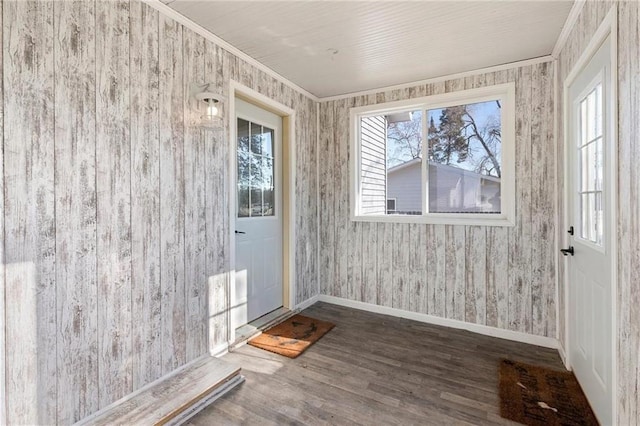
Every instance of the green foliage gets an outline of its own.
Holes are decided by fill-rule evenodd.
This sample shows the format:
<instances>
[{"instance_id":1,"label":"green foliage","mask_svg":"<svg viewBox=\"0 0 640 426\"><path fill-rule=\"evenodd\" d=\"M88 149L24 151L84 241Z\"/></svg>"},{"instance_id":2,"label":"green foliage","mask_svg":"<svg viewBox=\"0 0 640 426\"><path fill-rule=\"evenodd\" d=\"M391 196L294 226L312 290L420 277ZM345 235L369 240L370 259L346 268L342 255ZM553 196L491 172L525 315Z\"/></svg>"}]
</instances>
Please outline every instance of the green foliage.
<instances>
[{"instance_id":1,"label":"green foliage","mask_svg":"<svg viewBox=\"0 0 640 426\"><path fill-rule=\"evenodd\" d=\"M465 106L454 106L442 110L439 120L439 126L436 128L432 117L430 121L429 132L429 156L430 160L441 164L451 164L454 160L458 163L466 162L469 152L469 144L466 136L463 131L466 125L464 118L466 114L466 110Z\"/></svg>"}]
</instances>

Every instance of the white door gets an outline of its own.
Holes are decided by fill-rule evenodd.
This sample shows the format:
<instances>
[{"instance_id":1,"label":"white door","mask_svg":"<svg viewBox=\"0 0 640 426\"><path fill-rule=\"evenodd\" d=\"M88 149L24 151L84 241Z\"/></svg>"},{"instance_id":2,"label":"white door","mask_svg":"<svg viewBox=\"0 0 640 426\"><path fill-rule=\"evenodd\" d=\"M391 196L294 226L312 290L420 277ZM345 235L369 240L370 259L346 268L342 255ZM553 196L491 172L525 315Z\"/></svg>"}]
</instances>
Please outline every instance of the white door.
<instances>
[{"instance_id":1,"label":"white door","mask_svg":"<svg viewBox=\"0 0 640 426\"><path fill-rule=\"evenodd\" d=\"M615 130L612 126L611 57L608 37L594 56L569 87L569 93L568 187L569 193L568 208L570 223L568 249L562 251L568 257L569 281L569 361L596 415L602 424L612 424L612 408L613 400L612 375L613 338L612 321L612 246L615 242L614 228L612 224L612 194L616 187L611 170L613 135Z\"/></svg>"},{"instance_id":2,"label":"white door","mask_svg":"<svg viewBox=\"0 0 640 426\"><path fill-rule=\"evenodd\" d=\"M243 325L282 306L283 301L282 212L282 118L246 102L236 98L237 152L237 178L236 197L237 203L235 223L236 255L236 273L233 309L233 325L238 326Z\"/></svg>"}]
</instances>

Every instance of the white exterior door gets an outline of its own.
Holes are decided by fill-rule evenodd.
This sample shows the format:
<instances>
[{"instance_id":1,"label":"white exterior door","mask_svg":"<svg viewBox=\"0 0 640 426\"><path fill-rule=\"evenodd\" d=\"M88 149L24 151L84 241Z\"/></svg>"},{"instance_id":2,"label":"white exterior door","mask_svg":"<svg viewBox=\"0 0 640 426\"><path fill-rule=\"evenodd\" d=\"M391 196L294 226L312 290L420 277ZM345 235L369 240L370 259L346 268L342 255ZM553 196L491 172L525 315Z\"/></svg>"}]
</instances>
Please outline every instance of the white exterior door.
<instances>
[{"instance_id":1,"label":"white exterior door","mask_svg":"<svg viewBox=\"0 0 640 426\"><path fill-rule=\"evenodd\" d=\"M236 273L232 307L233 322L235 326L243 325L263 315L283 306L283 281L282 228L283 224L282 201L282 118L244 101L236 99L237 150L236 155L237 172L235 229L236 251Z\"/></svg>"},{"instance_id":2,"label":"white exterior door","mask_svg":"<svg viewBox=\"0 0 640 426\"><path fill-rule=\"evenodd\" d=\"M613 384L612 359L613 355L612 246L615 242L614 228L612 224L612 194L616 187L611 168L613 155L613 135L615 130L612 126L611 57L608 37L594 56L569 87L569 99L568 182L568 216L573 229L569 229L569 248L562 251L568 257L569 285L569 361L597 417L602 424L612 424Z\"/></svg>"}]
</instances>

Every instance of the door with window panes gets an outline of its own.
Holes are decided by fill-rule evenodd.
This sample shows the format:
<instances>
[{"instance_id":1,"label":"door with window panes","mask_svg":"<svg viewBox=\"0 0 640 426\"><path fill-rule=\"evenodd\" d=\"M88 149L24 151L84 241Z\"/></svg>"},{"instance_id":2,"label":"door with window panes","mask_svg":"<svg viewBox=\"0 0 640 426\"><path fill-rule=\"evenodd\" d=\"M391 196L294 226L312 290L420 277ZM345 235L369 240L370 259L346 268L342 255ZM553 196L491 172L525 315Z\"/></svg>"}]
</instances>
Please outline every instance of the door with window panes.
<instances>
[{"instance_id":1,"label":"door with window panes","mask_svg":"<svg viewBox=\"0 0 640 426\"><path fill-rule=\"evenodd\" d=\"M571 366L599 420L604 424L611 424L613 399L612 378L613 331L612 324L612 247L614 243L612 221L612 199L611 188L615 188L611 178L612 140L613 131L612 124L611 64L609 42L608 38L569 88L569 100L568 178L569 198L567 202L570 221L568 248L562 249L568 262L569 278L569 358Z\"/></svg>"},{"instance_id":2,"label":"door with window panes","mask_svg":"<svg viewBox=\"0 0 640 426\"><path fill-rule=\"evenodd\" d=\"M233 322L236 326L245 324L282 306L283 296L282 268L283 264L282 249L282 200L281 158L282 118L245 101L236 98L237 138L237 179L236 198L237 202L236 215L236 275L233 305Z\"/></svg>"}]
</instances>

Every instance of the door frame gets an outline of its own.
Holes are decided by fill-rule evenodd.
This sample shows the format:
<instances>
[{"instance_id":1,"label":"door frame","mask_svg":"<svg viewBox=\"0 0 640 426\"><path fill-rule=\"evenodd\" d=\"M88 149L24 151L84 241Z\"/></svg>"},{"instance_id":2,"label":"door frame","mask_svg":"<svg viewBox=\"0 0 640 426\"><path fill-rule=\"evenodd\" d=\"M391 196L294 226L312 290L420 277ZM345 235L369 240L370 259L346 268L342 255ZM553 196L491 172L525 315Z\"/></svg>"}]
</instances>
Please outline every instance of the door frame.
<instances>
[{"instance_id":1,"label":"door frame","mask_svg":"<svg viewBox=\"0 0 640 426\"><path fill-rule=\"evenodd\" d=\"M296 162L295 125L295 110L288 107L232 79L229 84L229 128L230 132L229 143L230 152L229 159L229 235L230 247L229 288L227 305L231 311L234 299L235 287L236 245L235 240L237 169L236 159L237 143L236 116L235 97L240 98L282 118L282 206L283 216L282 229L283 233L282 238L283 306L288 309L295 309L295 291L296 287L295 272L295 183L296 176L295 169ZM245 324L234 324L229 310L228 319L228 344L232 343L236 340L235 329Z\"/></svg>"},{"instance_id":2,"label":"door frame","mask_svg":"<svg viewBox=\"0 0 640 426\"><path fill-rule=\"evenodd\" d=\"M610 225L608 231L611 236L611 243L609 248L611 252L611 289L612 341L611 355L612 419L608 419L613 425L617 416L617 300L617 244L618 176L618 89L617 85L618 71L617 49L618 45L617 32L617 23L618 11L617 4L614 3L566 78L563 84L563 112L564 162L564 198L563 225L566 229L572 219L569 216L569 200L571 189L568 184L572 172L569 155L571 147L570 138L571 134L570 111L573 105L569 97L569 88L584 69L609 36L610 50L611 71L609 76L610 91L612 98L609 106L611 113L611 125L607 130L610 143L610 169L607 174L609 184L606 189L611 193L611 200ZM572 370L570 355L571 351L571 326L570 321L571 315L569 266L564 269L564 308L565 332L564 347L564 355L563 360L567 369ZM566 233L561 241L567 248L569 238Z\"/></svg>"}]
</instances>

